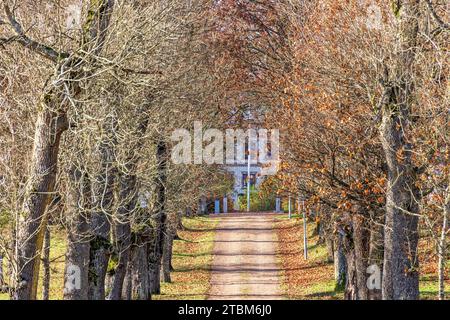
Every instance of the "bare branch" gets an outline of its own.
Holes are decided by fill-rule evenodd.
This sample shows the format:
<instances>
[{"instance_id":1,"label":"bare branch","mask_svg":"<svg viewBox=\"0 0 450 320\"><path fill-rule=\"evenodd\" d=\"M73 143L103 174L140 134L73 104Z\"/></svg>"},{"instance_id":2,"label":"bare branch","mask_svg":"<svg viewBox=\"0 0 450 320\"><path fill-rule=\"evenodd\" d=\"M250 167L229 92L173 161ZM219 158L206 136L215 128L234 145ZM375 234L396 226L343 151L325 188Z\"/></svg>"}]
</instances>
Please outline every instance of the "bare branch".
<instances>
[{"instance_id":1,"label":"bare branch","mask_svg":"<svg viewBox=\"0 0 450 320\"><path fill-rule=\"evenodd\" d=\"M438 15L435 10L432 4L431 0L425 0L425 1L430 12L434 19L442 29L446 30L450 30L450 26L449 24L444 22Z\"/></svg>"},{"instance_id":2,"label":"bare branch","mask_svg":"<svg viewBox=\"0 0 450 320\"><path fill-rule=\"evenodd\" d=\"M20 23L15 19L14 15L11 10L7 3L3 1L4 6L4 10L8 19L10 24L16 33L18 37L10 38L8 42L13 40L19 42L25 47L30 49L50 60L56 62L59 58L68 56L67 54L58 52L54 49L49 46L40 43L26 36L24 31Z\"/></svg>"}]
</instances>

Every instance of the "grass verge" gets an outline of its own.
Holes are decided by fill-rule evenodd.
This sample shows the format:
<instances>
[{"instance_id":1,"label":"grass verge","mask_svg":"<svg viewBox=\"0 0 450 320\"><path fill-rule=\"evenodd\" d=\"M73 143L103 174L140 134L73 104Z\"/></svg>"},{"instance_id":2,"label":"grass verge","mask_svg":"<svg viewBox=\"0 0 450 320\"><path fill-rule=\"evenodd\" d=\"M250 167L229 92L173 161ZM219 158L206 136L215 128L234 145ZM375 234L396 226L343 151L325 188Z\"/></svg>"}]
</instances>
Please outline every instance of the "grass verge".
<instances>
[{"instance_id":1,"label":"grass verge","mask_svg":"<svg viewBox=\"0 0 450 320\"><path fill-rule=\"evenodd\" d=\"M277 254L283 270L282 273L283 288L285 291L288 299L343 299L343 291L335 291L334 272L334 264L326 262L327 255L325 245L317 245L318 236L313 236L314 223L308 223L307 227L308 231L308 241L309 255L308 260L304 260L303 253L303 228L302 219L295 215L289 220L286 215L279 215L275 221L274 229L275 227L279 241L279 246ZM419 284L420 296L421 299L437 299L438 287L436 264L436 260L432 253L432 247L426 244L422 240L420 246L421 275ZM446 286L446 298L449 299L450 295L450 280L447 275Z\"/></svg>"},{"instance_id":2,"label":"grass verge","mask_svg":"<svg viewBox=\"0 0 450 320\"><path fill-rule=\"evenodd\" d=\"M210 268L212 261L212 255L215 227L218 223L218 219L211 219L208 217L195 217L193 218L183 218L183 224L187 229L183 231L179 231L179 235L182 240L176 240L174 244L173 263L175 270L172 274L172 283L163 283L161 289L161 295L155 295L151 297L154 299L205 299L209 289L210 277ZM51 234L50 266L51 270L51 278L49 295L51 300L63 299L64 270L66 246L66 240L63 232L52 227ZM38 294L38 299L42 298L42 282L43 272L41 263L40 282ZM9 294L0 294L0 300L9 300Z\"/></svg>"},{"instance_id":3,"label":"grass verge","mask_svg":"<svg viewBox=\"0 0 450 320\"><path fill-rule=\"evenodd\" d=\"M51 234L50 251L50 277L49 300L58 300L63 298L64 272L65 261L66 243L66 239L63 231L57 228L52 226L50 230ZM42 284L43 276L44 272L42 262L40 267L38 291L37 298L40 299L42 298ZM9 295L5 293L0 295L0 300L9 300ZM5 260L5 273L7 273L6 269L7 265Z\"/></svg>"},{"instance_id":4,"label":"grass verge","mask_svg":"<svg viewBox=\"0 0 450 320\"><path fill-rule=\"evenodd\" d=\"M288 299L296 300L315 299L343 299L343 293L334 290L334 275L333 263L326 263L326 248L321 245L317 245L318 237L313 235L314 227L314 223L307 223L308 245L308 258L306 261L303 256L303 227L302 220L295 214L291 220L287 219L287 215L281 215L276 218L274 227L277 233L279 246L277 252L278 258L281 264L282 270L282 286Z\"/></svg>"},{"instance_id":5,"label":"grass verge","mask_svg":"<svg viewBox=\"0 0 450 320\"><path fill-rule=\"evenodd\" d=\"M173 249L173 266L175 270L171 273L172 283L162 283L161 288L161 294L152 296L152 299L159 300L182 300L186 299L201 300L205 299L210 288L211 266L213 258L214 234L219 219L212 219L208 217L196 217L192 218L183 218L183 224L186 229L178 232L180 240L176 240Z\"/></svg>"}]
</instances>

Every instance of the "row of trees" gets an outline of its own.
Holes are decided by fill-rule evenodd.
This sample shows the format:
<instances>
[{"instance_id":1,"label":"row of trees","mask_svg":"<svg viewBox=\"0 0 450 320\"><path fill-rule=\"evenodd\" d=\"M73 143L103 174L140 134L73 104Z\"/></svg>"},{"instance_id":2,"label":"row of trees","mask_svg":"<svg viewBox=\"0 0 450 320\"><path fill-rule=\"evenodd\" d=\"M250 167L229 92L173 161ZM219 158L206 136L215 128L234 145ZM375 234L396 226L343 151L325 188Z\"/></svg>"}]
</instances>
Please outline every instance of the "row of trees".
<instances>
[{"instance_id":1,"label":"row of trees","mask_svg":"<svg viewBox=\"0 0 450 320\"><path fill-rule=\"evenodd\" d=\"M62 227L67 236L65 299L145 298L158 291L162 264L164 280L170 280L171 245L181 212L195 211L200 194L224 194L232 185L219 168L212 165L175 165L169 160L172 141L169 136L176 127L191 130L195 119L217 129L240 125L249 114L263 127L280 129L282 163L278 175L266 180L266 186L283 194L305 197L308 207L316 209L322 237L326 241L337 266L337 278L349 299L414 299L419 297L419 240L423 238L434 240L439 273L441 299L444 295L445 264L448 259L449 159L448 138L448 28L445 0L362 1L358 0L202 1L145 1L95 0L23 1L3 0L0 21L0 148L5 151L0 156L0 257L6 257L8 276L0 275L14 299L36 299L41 255L49 253L43 247L48 223ZM382 289L368 290L368 267L376 264L382 272ZM69 285L79 270L81 286Z\"/></svg>"},{"instance_id":2,"label":"row of trees","mask_svg":"<svg viewBox=\"0 0 450 320\"><path fill-rule=\"evenodd\" d=\"M277 88L284 88L283 92L274 93L273 111L267 119L268 124L283 129L282 154L283 164L278 176L270 181L282 193L305 197L310 208L320 207L320 222L323 235L335 257L338 272L337 279L345 285L345 296L349 299L419 299L419 239L433 240L439 278L439 297L444 298L445 265L448 260L448 252L449 170L448 53L446 49L449 27L443 20L447 14L444 2L411 0L391 2L381 1L335 1L294 1L278 4L275 11L283 23L286 41L279 58L287 67L283 73L272 73ZM367 282L371 265L376 265L382 272L382 288L369 290Z\"/></svg>"},{"instance_id":3,"label":"row of trees","mask_svg":"<svg viewBox=\"0 0 450 320\"><path fill-rule=\"evenodd\" d=\"M230 179L218 167L194 165L176 166L170 161L171 133L175 128L191 129L195 119L207 122L220 119L220 104L222 93L210 59L211 42L205 40L213 25L210 4L205 1L117 1L112 0L70 1L6 1L1 2L0 29L0 82L1 86L0 133L0 207L1 221L0 253L7 265L5 272L1 269L1 283L14 299L37 299L41 256L48 271L49 225L54 225L68 236L65 267L64 299L148 299L151 294L159 292L160 280L170 281L172 243L182 214L196 210L199 197L208 193L224 194L230 187ZM48 298L49 275L46 271L44 283L44 298Z\"/></svg>"},{"instance_id":4,"label":"row of trees","mask_svg":"<svg viewBox=\"0 0 450 320\"><path fill-rule=\"evenodd\" d=\"M267 180L265 186L269 193L276 191L281 194L304 198L320 223L320 232L336 264L338 286L344 286L347 299L419 299L419 240L433 243L439 283L439 297L444 299L445 267L448 257L449 168L448 51L448 13L445 1L404 0L400 1L292 1L221 1L223 33L228 45L225 50L228 61L233 64L235 72L227 83L231 92L237 92L240 98L245 91L246 102L251 106L252 99L256 99L259 112L263 112L265 128L280 128L282 164L278 175ZM366 282L374 269L380 269L383 279L381 288L369 289Z\"/></svg>"}]
</instances>

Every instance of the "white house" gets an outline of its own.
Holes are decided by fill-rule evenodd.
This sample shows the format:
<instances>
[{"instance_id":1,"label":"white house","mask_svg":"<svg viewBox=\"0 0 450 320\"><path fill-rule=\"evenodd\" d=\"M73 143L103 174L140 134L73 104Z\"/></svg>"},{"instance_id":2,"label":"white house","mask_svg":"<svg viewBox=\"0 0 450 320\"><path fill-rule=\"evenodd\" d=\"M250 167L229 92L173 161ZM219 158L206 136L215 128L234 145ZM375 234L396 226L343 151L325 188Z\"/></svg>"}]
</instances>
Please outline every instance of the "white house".
<instances>
[{"instance_id":1,"label":"white house","mask_svg":"<svg viewBox=\"0 0 450 320\"><path fill-rule=\"evenodd\" d=\"M248 176L250 171L250 185L258 188L263 181L265 176L263 173L263 165L259 160L259 154L261 146L259 143L250 143L250 148L247 140L245 145L235 145L236 150L236 154L240 153L245 155L245 161L239 161L238 163L225 165L225 169L234 175L234 185L232 197L233 199L233 206L234 210L239 210L238 197L241 195L245 195L247 191ZM270 149L270 143L265 141L266 152L268 157L271 158ZM250 169L248 166L248 155L250 152Z\"/></svg>"}]
</instances>

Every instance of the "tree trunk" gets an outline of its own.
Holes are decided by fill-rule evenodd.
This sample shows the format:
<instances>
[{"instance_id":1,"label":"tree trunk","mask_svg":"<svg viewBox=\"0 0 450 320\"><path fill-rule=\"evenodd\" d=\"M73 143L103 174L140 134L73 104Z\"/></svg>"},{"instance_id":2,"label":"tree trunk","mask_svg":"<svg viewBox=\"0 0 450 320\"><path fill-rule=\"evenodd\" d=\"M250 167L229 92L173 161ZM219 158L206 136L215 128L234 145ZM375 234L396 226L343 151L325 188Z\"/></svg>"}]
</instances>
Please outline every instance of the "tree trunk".
<instances>
[{"instance_id":1,"label":"tree trunk","mask_svg":"<svg viewBox=\"0 0 450 320\"><path fill-rule=\"evenodd\" d=\"M89 216L92 205L92 196L91 183L89 177L83 169L80 170L74 167L69 174L73 184L68 201L70 205L71 215L72 219L67 222L68 226L67 246L66 257L64 281L64 300L87 300L89 296L89 270L90 238Z\"/></svg>"},{"instance_id":2,"label":"tree trunk","mask_svg":"<svg viewBox=\"0 0 450 320\"><path fill-rule=\"evenodd\" d=\"M381 284L383 265L383 256L384 252L383 248L384 238L384 233L383 226L379 220L383 215L379 215L374 222L371 223L370 231L369 258L369 266L376 266L376 269L380 271L380 275L379 282L380 286L375 288L369 288L369 300L382 300Z\"/></svg>"},{"instance_id":3,"label":"tree trunk","mask_svg":"<svg viewBox=\"0 0 450 320\"><path fill-rule=\"evenodd\" d=\"M102 138L99 149L101 160L101 174L97 177L96 181L94 197L97 199L95 209L92 219L91 230L93 234L93 238L90 243L89 289L89 300L105 300L105 279L111 252L110 233L110 219L112 216L112 210L114 199L114 191L117 172L115 154L115 150L117 142L116 136L117 128L117 119L114 114L109 116L105 121L104 126L105 137Z\"/></svg>"},{"instance_id":4,"label":"tree trunk","mask_svg":"<svg viewBox=\"0 0 450 320\"><path fill-rule=\"evenodd\" d=\"M356 271L355 252L352 248L346 251L346 272L347 270L346 277L345 290L344 295L344 299L349 300L358 300L357 272Z\"/></svg>"},{"instance_id":5,"label":"tree trunk","mask_svg":"<svg viewBox=\"0 0 450 320\"><path fill-rule=\"evenodd\" d=\"M341 238L343 249L345 255L346 267L345 299L352 300L368 300L367 272L369 252L369 231L364 215L357 213L353 213L349 219L346 226L339 229L339 235Z\"/></svg>"},{"instance_id":6,"label":"tree trunk","mask_svg":"<svg viewBox=\"0 0 450 320\"><path fill-rule=\"evenodd\" d=\"M133 246L132 250L131 259L131 266L130 270L131 274L131 287L132 289L131 296L133 300L146 300L150 299L149 276L147 250L147 245L143 239L138 239L137 243Z\"/></svg>"},{"instance_id":7,"label":"tree trunk","mask_svg":"<svg viewBox=\"0 0 450 320\"><path fill-rule=\"evenodd\" d=\"M368 300L367 273L368 262L369 254L369 245L370 233L366 221L365 217L360 214L354 214L352 218L353 224L353 232L354 252L356 275L356 279L357 291L356 298L359 300Z\"/></svg>"},{"instance_id":8,"label":"tree trunk","mask_svg":"<svg viewBox=\"0 0 450 320\"><path fill-rule=\"evenodd\" d=\"M385 93L381 102L382 122L380 128L380 134L388 168L388 177L386 197L386 209L384 258L382 288L383 299L419 299L419 292L418 258L417 254L418 234L418 217L419 207L417 202L420 198L415 184L416 180L416 174L412 162L412 145L408 138L411 124L411 108L413 93L413 67L418 30L419 0L404 0L397 2L399 13L398 50L391 75L392 79L384 79ZM389 70L385 71L389 78Z\"/></svg>"},{"instance_id":9,"label":"tree trunk","mask_svg":"<svg viewBox=\"0 0 450 320\"><path fill-rule=\"evenodd\" d=\"M160 276L161 264L161 260L159 260L159 264L157 260L153 262L149 265L149 273L150 285L149 287L150 291L150 295L156 294L160 294Z\"/></svg>"},{"instance_id":10,"label":"tree trunk","mask_svg":"<svg viewBox=\"0 0 450 320\"><path fill-rule=\"evenodd\" d=\"M441 236L439 240L438 249L438 269L439 289L438 294L439 300L445 300L445 265L447 262L446 256L447 258L447 245L446 240L448 232L448 214L450 207L450 187L447 187L444 206L443 211L443 218Z\"/></svg>"},{"instance_id":11,"label":"tree trunk","mask_svg":"<svg viewBox=\"0 0 450 320\"><path fill-rule=\"evenodd\" d=\"M121 188L119 197L120 205L118 209L115 229L116 233L116 240L114 244L114 249L117 256L117 265L114 271L114 277L112 282L111 291L108 298L111 300L119 300L122 295L123 285L127 269L127 265L130 258L131 235L130 214L134 209L136 202L136 178L134 175L128 176L121 176Z\"/></svg>"},{"instance_id":12,"label":"tree trunk","mask_svg":"<svg viewBox=\"0 0 450 320\"><path fill-rule=\"evenodd\" d=\"M312 236L318 236L318 243L320 244L325 243L325 240L324 227L322 223L318 217L316 216L309 216L308 218L314 221L315 223L315 227L314 227ZM314 214L315 211L311 210L310 213L310 214Z\"/></svg>"},{"instance_id":13,"label":"tree trunk","mask_svg":"<svg viewBox=\"0 0 450 320\"><path fill-rule=\"evenodd\" d=\"M334 255L334 264L335 276L336 286L334 290L339 291L345 288L346 280L347 266L344 248L343 245L343 238L344 236L339 232L336 237L336 241Z\"/></svg>"},{"instance_id":14,"label":"tree trunk","mask_svg":"<svg viewBox=\"0 0 450 320\"><path fill-rule=\"evenodd\" d=\"M51 241L50 234L50 230L48 226L46 228L44 239L44 244L43 259L42 257L43 263L44 275L43 279L43 283L42 300L49 300L49 293L51 276L50 273L50 239Z\"/></svg>"},{"instance_id":15,"label":"tree trunk","mask_svg":"<svg viewBox=\"0 0 450 320\"><path fill-rule=\"evenodd\" d=\"M156 206L157 210L157 216L154 245L150 247L154 250L149 254L150 263L149 265L150 273L150 286L151 294L160 294L160 276L161 262L164 246L164 236L166 225L167 216L165 207L166 203L166 193L167 171L168 151L166 142L162 139L158 141L157 148L158 174L156 182L157 198L157 202Z\"/></svg>"},{"instance_id":16,"label":"tree trunk","mask_svg":"<svg viewBox=\"0 0 450 320\"><path fill-rule=\"evenodd\" d=\"M208 213L207 204L207 200L205 196L201 196L199 200L198 214L201 215L206 215Z\"/></svg>"},{"instance_id":17,"label":"tree trunk","mask_svg":"<svg viewBox=\"0 0 450 320\"><path fill-rule=\"evenodd\" d=\"M147 245L147 252L148 250L147 256L148 260L149 280L149 297L153 294L160 294L160 279L161 259L159 246L160 242L158 241L158 237L160 233L160 227L158 223L152 231L151 239Z\"/></svg>"},{"instance_id":18,"label":"tree trunk","mask_svg":"<svg viewBox=\"0 0 450 320\"><path fill-rule=\"evenodd\" d=\"M89 272L89 291L88 295L90 300L105 300L105 280L110 254L111 246L109 238L110 228L109 222L104 214L95 213L93 217L93 222L91 228L94 233L94 239L90 241Z\"/></svg>"},{"instance_id":19,"label":"tree trunk","mask_svg":"<svg viewBox=\"0 0 450 320\"><path fill-rule=\"evenodd\" d=\"M131 231L129 223L124 224L126 225L117 226L115 231L119 233L115 244L115 248L117 256L117 265L113 272L113 276L111 282L111 291L108 297L109 300L117 300L121 299L123 288L124 280L126 275L127 269L127 265L130 259Z\"/></svg>"},{"instance_id":20,"label":"tree trunk","mask_svg":"<svg viewBox=\"0 0 450 320\"><path fill-rule=\"evenodd\" d=\"M333 236L329 234L327 234L323 237L325 237L325 242L327 250L327 262L330 263L334 261L335 251L334 245Z\"/></svg>"},{"instance_id":21,"label":"tree trunk","mask_svg":"<svg viewBox=\"0 0 450 320\"><path fill-rule=\"evenodd\" d=\"M418 197L418 193L414 184L414 174L411 167L397 162L396 155L402 148L403 143L400 143L400 133L395 128L398 126L403 127L398 121L392 122L391 117L385 119L384 125L386 141L393 140L390 142L385 142L385 151L388 156L389 168L387 194L385 232L385 250L383 268L383 284L382 289L383 295L383 299L419 299L418 257L417 255L418 233L418 217L414 214L418 214L419 208L417 203Z\"/></svg>"},{"instance_id":22,"label":"tree trunk","mask_svg":"<svg viewBox=\"0 0 450 320\"><path fill-rule=\"evenodd\" d=\"M59 101L49 93L44 98L36 123L33 152L29 177L23 208L23 212L19 220L18 235L17 265L17 273L14 277L16 282L12 299L19 300L25 300L36 299L40 264L43 242L47 221L47 209L56 181L58 154L61 135L67 128L67 121L65 113L53 111L59 109Z\"/></svg>"},{"instance_id":23,"label":"tree trunk","mask_svg":"<svg viewBox=\"0 0 450 320\"><path fill-rule=\"evenodd\" d=\"M5 283L4 279L4 275L3 260L3 254L4 253L0 252L0 287L3 287Z\"/></svg>"},{"instance_id":24,"label":"tree trunk","mask_svg":"<svg viewBox=\"0 0 450 320\"><path fill-rule=\"evenodd\" d=\"M15 282L15 273L14 269L16 265L14 261L14 257L16 257L16 244L17 239L16 235L17 235L16 225L15 222L13 226L11 229L11 240L8 242L9 246L8 251L9 257L12 257L12 259L8 259L7 264L7 280L8 278L7 284L10 286L8 287L5 286L5 289L8 289L9 293L11 299L14 299L14 290L12 290L11 286L14 286ZM6 282L5 279L4 282Z\"/></svg>"},{"instance_id":25,"label":"tree trunk","mask_svg":"<svg viewBox=\"0 0 450 320\"><path fill-rule=\"evenodd\" d=\"M165 236L163 255L162 262L162 281L166 283L170 283L171 281L171 274L170 276L171 268L171 262L173 243L173 238L174 240L172 229L171 231L168 227Z\"/></svg>"},{"instance_id":26,"label":"tree trunk","mask_svg":"<svg viewBox=\"0 0 450 320\"><path fill-rule=\"evenodd\" d=\"M176 218L177 217L176 229L179 230L184 230L183 220L182 219L183 215L182 211L178 211ZM185 213L186 217L190 217L192 215L192 211L188 206L185 211Z\"/></svg>"},{"instance_id":27,"label":"tree trunk","mask_svg":"<svg viewBox=\"0 0 450 320\"><path fill-rule=\"evenodd\" d=\"M357 260L355 246L355 238L354 240L355 233L353 227L354 221L353 223L354 217L347 216L344 220L340 222L338 229L339 234L342 238L341 237L341 242L345 256L346 266L345 285L344 298L347 300L358 300L359 289L358 284Z\"/></svg>"},{"instance_id":28,"label":"tree trunk","mask_svg":"<svg viewBox=\"0 0 450 320\"><path fill-rule=\"evenodd\" d=\"M3 252L0 251L0 293L5 293L7 292L7 288L5 279L4 270L4 259Z\"/></svg>"},{"instance_id":29,"label":"tree trunk","mask_svg":"<svg viewBox=\"0 0 450 320\"><path fill-rule=\"evenodd\" d=\"M114 277L110 294L108 299L115 300L120 300L122 293L124 280L127 270L127 265L130 259L131 241L131 222L130 220L132 212L136 209L137 199L137 182L136 171L139 163L141 150L143 145L142 140L147 130L149 121L148 112L151 100L151 98L146 103L142 104L138 110L138 118L136 132L136 139L137 143L130 147L125 167L120 176L119 207L117 211L115 230L116 232L115 251L118 256L118 264L114 271Z\"/></svg>"},{"instance_id":30,"label":"tree trunk","mask_svg":"<svg viewBox=\"0 0 450 320\"><path fill-rule=\"evenodd\" d=\"M90 300L101 300L105 299L105 280L110 253L110 243L107 237L109 227L109 223L103 219L95 219L99 221L93 224L94 228L97 230L95 240L90 241L90 246L89 283L89 291L88 295Z\"/></svg>"},{"instance_id":31,"label":"tree trunk","mask_svg":"<svg viewBox=\"0 0 450 320\"><path fill-rule=\"evenodd\" d=\"M132 269L131 260L130 263L127 264L127 269L124 281L124 283L122 291L122 300L131 300L132 290L132 274L131 267ZM132 258L133 257L129 258L132 259ZM131 255L133 254L132 252ZM147 276L148 278L148 273Z\"/></svg>"}]
</instances>

